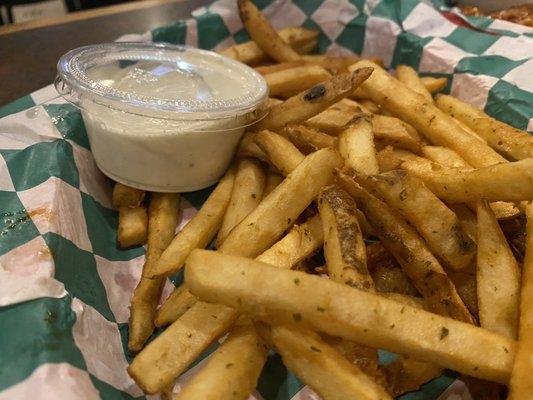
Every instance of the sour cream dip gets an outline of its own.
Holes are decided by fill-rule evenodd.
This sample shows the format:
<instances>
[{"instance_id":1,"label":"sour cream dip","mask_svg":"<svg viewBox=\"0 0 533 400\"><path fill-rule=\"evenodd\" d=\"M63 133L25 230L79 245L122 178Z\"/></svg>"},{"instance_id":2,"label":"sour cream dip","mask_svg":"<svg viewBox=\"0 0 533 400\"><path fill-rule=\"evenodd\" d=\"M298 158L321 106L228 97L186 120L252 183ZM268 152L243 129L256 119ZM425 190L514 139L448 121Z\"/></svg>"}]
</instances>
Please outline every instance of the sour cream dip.
<instances>
[{"instance_id":1,"label":"sour cream dip","mask_svg":"<svg viewBox=\"0 0 533 400\"><path fill-rule=\"evenodd\" d=\"M240 139L246 127L264 116L268 94L267 84L261 76L248 66L212 52L180 46L136 43L113 43L79 48L64 55L59 61L56 88L63 97L80 108L96 163L103 173L121 183L145 190L163 192L187 192L207 187L217 181L228 167Z\"/></svg>"}]
</instances>

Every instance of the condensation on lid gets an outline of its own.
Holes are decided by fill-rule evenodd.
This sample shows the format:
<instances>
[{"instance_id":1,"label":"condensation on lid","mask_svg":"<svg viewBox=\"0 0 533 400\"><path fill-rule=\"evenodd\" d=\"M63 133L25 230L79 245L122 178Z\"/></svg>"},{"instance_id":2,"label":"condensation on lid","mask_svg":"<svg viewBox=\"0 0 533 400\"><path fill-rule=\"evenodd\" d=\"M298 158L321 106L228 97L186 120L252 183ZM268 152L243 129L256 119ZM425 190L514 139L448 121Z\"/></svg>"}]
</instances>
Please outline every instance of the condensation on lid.
<instances>
[{"instance_id":1,"label":"condensation on lid","mask_svg":"<svg viewBox=\"0 0 533 400\"><path fill-rule=\"evenodd\" d=\"M193 113L208 114L210 118L228 118L252 112L268 98L268 87L262 76L248 66L210 51L181 46L149 43L126 43L122 42L81 47L65 54L58 62L58 75L55 83L58 90L66 99L83 108L85 102L90 101L123 111L150 116L176 118L171 114L177 114L182 118L193 117Z\"/></svg>"}]
</instances>

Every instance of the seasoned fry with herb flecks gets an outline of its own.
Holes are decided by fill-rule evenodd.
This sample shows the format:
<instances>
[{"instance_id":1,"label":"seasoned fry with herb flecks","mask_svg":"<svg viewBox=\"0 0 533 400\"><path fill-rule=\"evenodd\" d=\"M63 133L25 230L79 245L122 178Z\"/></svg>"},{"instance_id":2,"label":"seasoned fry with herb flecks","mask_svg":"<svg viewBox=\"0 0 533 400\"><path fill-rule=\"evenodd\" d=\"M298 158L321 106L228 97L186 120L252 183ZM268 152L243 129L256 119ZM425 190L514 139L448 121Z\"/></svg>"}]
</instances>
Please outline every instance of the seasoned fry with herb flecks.
<instances>
[{"instance_id":1,"label":"seasoned fry with herb flecks","mask_svg":"<svg viewBox=\"0 0 533 400\"><path fill-rule=\"evenodd\" d=\"M398 65L396 68L396 72L398 80L414 91L418 93L423 96L427 100L432 102L433 100L432 96L424 84L421 80L417 73L412 67L405 65Z\"/></svg>"},{"instance_id":2,"label":"seasoned fry with herb flecks","mask_svg":"<svg viewBox=\"0 0 533 400\"><path fill-rule=\"evenodd\" d=\"M263 75L269 88L269 92L270 96L282 98L287 98L299 93L327 79L331 76L324 68L316 65L310 65L291 68Z\"/></svg>"},{"instance_id":3,"label":"seasoned fry with herb flecks","mask_svg":"<svg viewBox=\"0 0 533 400\"><path fill-rule=\"evenodd\" d=\"M286 137L301 151L306 154L308 154L322 148L336 148L337 139L333 137L315 129L302 125L288 125L280 130L280 134Z\"/></svg>"},{"instance_id":4,"label":"seasoned fry with herb flecks","mask_svg":"<svg viewBox=\"0 0 533 400\"><path fill-rule=\"evenodd\" d=\"M154 264L172 240L178 223L180 194L164 193L152 193L150 199L148 225L148 234L146 260L142 270L150 269L150 264ZM142 276L133 294L130 311L128 347L131 351L139 351L154 330L154 319L155 311L160 299L162 287L166 278L151 279Z\"/></svg>"},{"instance_id":5,"label":"seasoned fry with herb flecks","mask_svg":"<svg viewBox=\"0 0 533 400\"><path fill-rule=\"evenodd\" d=\"M198 301L187 289L186 285L183 284L175 289L157 311L154 320L155 327L161 327L172 323L180 317Z\"/></svg>"},{"instance_id":6,"label":"seasoned fry with herb flecks","mask_svg":"<svg viewBox=\"0 0 533 400\"><path fill-rule=\"evenodd\" d=\"M318 31L299 27L290 27L278 31L278 35L299 54L305 54L310 52L316 47L317 41ZM219 53L225 56L250 65L256 65L268 59L268 55L253 41L250 41L232 46L226 49L220 50Z\"/></svg>"},{"instance_id":7,"label":"seasoned fry with herb flecks","mask_svg":"<svg viewBox=\"0 0 533 400\"><path fill-rule=\"evenodd\" d=\"M116 207L139 207L144 200L145 196L145 191L128 186L120 183L116 183L113 189L112 204Z\"/></svg>"},{"instance_id":8,"label":"seasoned fry with herb flecks","mask_svg":"<svg viewBox=\"0 0 533 400\"><path fill-rule=\"evenodd\" d=\"M227 207L229 203L235 177L235 173L234 168L230 168L198 212L174 238L158 260L152 267L143 272L146 277L153 278L159 276L166 276L180 269L188 255L194 248L207 246L216 234L221 225Z\"/></svg>"},{"instance_id":9,"label":"seasoned fry with herb flecks","mask_svg":"<svg viewBox=\"0 0 533 400\"><path fill-rule=\"evenodd\" d=\"M438 257L451 269L460 270L467 268L475 257L476 251L475 244L462 229L459 220L456 215L425 186L421 180L410 176L405 171L396 170L379 175L372 176L358 175L353 176L357 182L381 198L391 207L410 222L425 240L432 251Z\"/></svg>"},{"instance_id":10,"label":"seasoned fry with herb flecks","mask_svg":"<svg viewBox=\"0 0 533 400\"><path fill-rule=\"evenodd\" d=\"M441 145L451 148L464 158L468 163L475 167L484 167L502 162L506 160L488 146L476 139L453 123L453 119L439 109L435 105L414 92L374 63L366 61L360 61L350 67L350 71L364 67L371 67L375 69L370 77L362 86L373 101L386 108L406 122L410 124L434 144Z\"/></svg>"},{"instance_id":11,"label":"seasoned fry with herb flecks","mask_svg":"<svg viewBox=\"0 0 533 400\"><path fill-rule=\"evenodd\" d=\"M265 154L267 158L276 169L286 176L292 171L304 160L305 156L288 140L282 136L268 130L264 130L254 135L254 139L258 146Z\"/></svg>"},{"instance_id":12,"label":"seasoned fry with herb flecks","mask_svg":"<svg viewBox=\"0 0 533 400\"><path fill-rule=\"evenodd\" d=\"M364 81L369 77L372 72L372 68L363 68L350 73L342 74L334 76L330 79L286 100L282 103L271 108L270 113L253 128L256 131L267 129L274 131L288 124L295 123L299 123L306 120L323 111L331 105L343 98L347 96Z\"/></svg>"},{"instance_id":13,"label":"seasoned fry with herb flecks","mask_svg":"<svg viewBox=\"0 0 533 400\"><path fill-rule=\"evenodd\" d=\"M249 0L237 0L239 11L240 19L253 40L265 53L278 62L289 61L294 61L299 59L300 55L297 53L285 42L281 38L253 3Z\"/></svg>"},{"instance_id":14,"label":"seasoned fry with herb flecks","mask_svg":"<svg viewBox=\"0 0 533 400\"><path fill-rule=\"evenodd\" d=\"M379 173L379 168L374 145L374 138L371 119L367 115L362 115L352 121L340 135L338 142L339 151L345 162L345 166L352 168L362 174L375 174Z\"/></svg>"},{"instance_id":15,"label":"seasoned fry with herb flecks","mask_svg":"<svg viewBox=\"0 0 533 400\"><path fill-rule=\"evenodd\" d=\"M448 79L444 77L437 78L427 76L429 77L424 77L420 78L426 89L432 94L443 90L446 86L448 82Z\"/></svg>"},{"instance_id":16,"label":"seasoned fry with herb flecks","mask_svg":"<svg viewBox=\"0 0 533 400\"><path fill-rule=\"evenodd\" d=\"M390 251L401 265L403 270L426 300L430 309L437 313L470 323L474 321L468 310L460 298L453 284L447 276L439 262L429 250L423 240L409 224L394 214L390 208L383 202L369 193L355 182L353 172L347 171L338 173L338 181L355 200L358 206L365 214L369 221L377 231L379 237L384 246Z\"/></svg>"},{"instance_id":17,"label":"seasoned fry with herb flecks","mask_svg":"<svg viewBox=\"0 0 533 400\"><path fill-rule=\"evenodd\" d=\"M255 209L260 202L263 196L263 191L265 184L265 175L261 166L257 163L248 159L244 159L239 162L236 174L230 200L225 213L222 224L218 232L217 239L217 247L219 247L232 229L242 221L249 213Z\"/></svg>"},{"instance_id":18,"label":"seasoned fry with herb flecks","mask_svg":"<svg viewBox=\"0 0 533 400\"><path fill-rule=\"evenodd\" d=\"M421 150L422 154L425 157L436 163L449 168L460 168L467 169L471 167L465 160L454 151L448 148L440 146L423 146Z\"/></svg>"},{"instance_id":19,"label":"seasoned fry with herb flecks","mask_svg":"<svg viewBox=\"0 0 533 400\"><path fill-rule=\"evenodd\" d=\"M285 270L243 257L225 255L218 252L196 249L187 260L185 279L192 293L205 301L220 302L261 320L276 324L296 324L373 347L410 355L422 361L432 362L480 378L506 383L510 377L515 349L515 342L485 329L386 299L381 296L298 271ZM262 284L260 291L255 285L258 281Z\"/></svg>"}]
</instances>

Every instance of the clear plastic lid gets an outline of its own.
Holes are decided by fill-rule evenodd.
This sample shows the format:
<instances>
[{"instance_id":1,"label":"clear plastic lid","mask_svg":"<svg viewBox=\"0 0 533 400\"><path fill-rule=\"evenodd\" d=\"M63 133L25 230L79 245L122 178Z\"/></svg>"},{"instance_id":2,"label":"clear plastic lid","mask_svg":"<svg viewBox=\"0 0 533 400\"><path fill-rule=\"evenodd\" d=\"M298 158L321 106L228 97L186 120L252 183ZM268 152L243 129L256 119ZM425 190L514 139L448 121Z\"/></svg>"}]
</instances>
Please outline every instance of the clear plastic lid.
<instances>
[{"instance_id":1,"label":"clear plastic lid","mask_svg":"<svg viewBox=\"0 0 533 400\"><path fill-rule=\"evenodd\" d=\"M263 77L251 68L241 63L209 51L182 46L150 43L131 43L124 42L87 46L75 49L62 56L58 63L58 74L55 81L56 90L66 99L83 109L87 109L90 102L121 111L151 117L178 120L210 120L239 118L244 126L264 116L266 101L268 97L268 87Z\"/></svg>"}]
</instances>

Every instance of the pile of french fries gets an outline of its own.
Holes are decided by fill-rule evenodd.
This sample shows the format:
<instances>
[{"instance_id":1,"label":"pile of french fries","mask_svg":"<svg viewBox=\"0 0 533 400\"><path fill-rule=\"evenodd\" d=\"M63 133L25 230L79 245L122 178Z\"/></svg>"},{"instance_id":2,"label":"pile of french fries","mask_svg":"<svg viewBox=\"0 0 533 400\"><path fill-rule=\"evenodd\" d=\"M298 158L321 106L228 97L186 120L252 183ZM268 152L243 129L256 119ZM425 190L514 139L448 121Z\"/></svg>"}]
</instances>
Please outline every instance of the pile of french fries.
<instances>
[{"instance_id":1,"label":"pile of french fries","mask_svg":"<svg viewBox=\"0 0 533 400\"><path fill-rule=\"evenodd\" d=\"M255 387L269 350L279 353L287 367L324 399L389 399L418 388L448 368L460 372L474 398L496 399L509 388L509 399L533 398L533 326L533 138L448 95L435 95L448 84L444 78L420 78L411 67L397 66L395 77L380 67L379 61L349 57L307 56L316 44L316 32L296 27L276 32L249 0L238 0L241 19L253 40L220 52L255 67L268 81L271 97L269 114L245 133L232 166L193 219L178 234L179 194L150 193L146 211L144 192L116 184L112 201L119 209L118 243L124 247L147 242L146 262L131 304L129 350L138 353L127 371L147 394L167 393L179 376L215 341L227 335L218 349L178 394L176 399L247 399ZM163 280L185 266L185 280L158 309ZM378 363L377 348L399 354L395 361L384 365ZM146 346L156 326L167 328ZM216 239L216 251L202 250Z\"/></svg>"}]
</instances>

